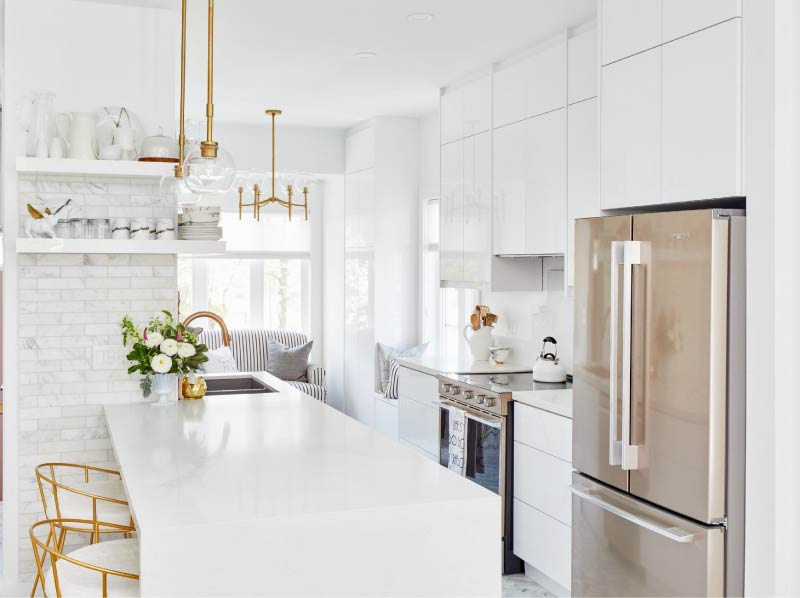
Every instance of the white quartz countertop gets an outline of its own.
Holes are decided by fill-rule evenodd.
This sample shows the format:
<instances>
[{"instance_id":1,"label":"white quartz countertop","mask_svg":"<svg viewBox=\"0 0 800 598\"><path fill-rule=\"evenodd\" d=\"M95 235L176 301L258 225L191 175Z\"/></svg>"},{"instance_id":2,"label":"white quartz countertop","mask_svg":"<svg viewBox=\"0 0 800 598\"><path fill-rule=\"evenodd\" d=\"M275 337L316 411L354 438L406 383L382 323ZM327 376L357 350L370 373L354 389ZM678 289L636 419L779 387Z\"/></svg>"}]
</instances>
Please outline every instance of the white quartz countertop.
<instances>
[{"instance_id":1,"label":"white quartz countertop","mask_svg":"<svg viewBox=\"0 0 800 598\"><path fill-rule=\"evenodd\" d=\"M413 357L400 358L396 360L399 365L431 375L436 375L449 373L462 374L493 374L527 372L531 371L531 366L509 363L498 365L488 361L479 361L473 360L468 357L460 357L436 354Z\"/></svg>"},{"instance_id":2,"label":"white quartz countertop","mask_svg":"<svg viewBox=\"0 0 800 598\"><path fill-rule=\"evenodd\" d=\"M520 403L572 419L572 389L565 389L563 390L552 390L522 391L513 393L513 400Z\"/></svg>"},{"instance_id":3,"label":"white quartz countertop","mask_svg":"<svg viewBox=\"0 0 800 598\"><path fill-rule=\"evenodd\" d=\"M275 393L208 397L199 401L181 401L170 407L153 407L146 403L105 405L108 426L138 528L146 534L148 530L338 512L436 503L497 500L495 495L381 435L353 419L264 373L256 376L280 392Z\"/></svg>"}]
</instances>

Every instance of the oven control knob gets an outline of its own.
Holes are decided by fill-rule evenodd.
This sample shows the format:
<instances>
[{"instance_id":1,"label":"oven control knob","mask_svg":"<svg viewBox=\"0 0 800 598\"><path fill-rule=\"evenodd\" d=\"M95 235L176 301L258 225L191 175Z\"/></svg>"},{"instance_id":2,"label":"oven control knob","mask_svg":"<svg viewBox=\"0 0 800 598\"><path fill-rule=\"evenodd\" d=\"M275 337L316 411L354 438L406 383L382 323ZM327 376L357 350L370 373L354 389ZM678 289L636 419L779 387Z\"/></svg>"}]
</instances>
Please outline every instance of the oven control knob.
<instances>
[{"instance_id":1,"label":"oven control knob","mask_svg":"<svg viewBox=\"0 0 800 598\"><path fill-rule=\"evenodd\" d=\"M464 390L464 399L467 400L472 400L474 396L474 392L470 390L466 390L465 392Z\"/></svg>"},{"instance_id":2,"label":"oven control knob","mask_svg":"<svg viewBox=\"0 0 800 598\"><path fill-rule=\"evenodd\" d=\"M457 395L461 393L461 388L453 384L451 390L453 395Z\"/></svg>"},{"instance_id":3,"label":"oven control knob","mask_svg":"<svg viewBox=\"0 0 800 598\"><path fill-rule=\"evenodd\" d=\"M476 396L476 399L478 404L484 404L486 400L486 395L480 394Z\"/></svg>"},{"instance_id":4,"label":"oven control knob","mask_svg":"<svg viewBox=\"0 0 800 598\"><path fill-rule=\"evenodd\" d=\"M486 397L484 403L486 407L491 407L495 405L496 401L497 400L491 397Z\"/></svg>"},{"instance_id":5,"label":"oven control knob","mask_svg":"<svg viewBox=\"0 0 800 598\"><path fill-rule=\"evenodd\" d=\"M442 389L445 394L450 392L452 387L451 386L450 384L445 384L447 383L443 384Z\"/></svg>"}]
</instances>

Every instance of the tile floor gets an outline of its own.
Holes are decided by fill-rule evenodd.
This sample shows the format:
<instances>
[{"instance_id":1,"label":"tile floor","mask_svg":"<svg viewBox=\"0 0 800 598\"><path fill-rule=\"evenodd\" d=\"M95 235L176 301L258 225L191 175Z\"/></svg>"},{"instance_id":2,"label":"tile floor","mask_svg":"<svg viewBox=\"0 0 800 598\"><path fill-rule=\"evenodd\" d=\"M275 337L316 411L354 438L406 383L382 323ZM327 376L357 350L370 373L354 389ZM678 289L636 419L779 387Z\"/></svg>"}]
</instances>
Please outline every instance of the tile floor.
<instances>
[{"instance_id":1,"label":"tile floor","mask_svg":"<svg viewBox=\"0 0 800 598\"><path fill-rule=\"evenodd\" d=\"M525 598L529 597L544 598L554 598L554 595L536 582L522 574L504 576L502 584L502 594L503 598Z\"/></svg>"}]
</instances>

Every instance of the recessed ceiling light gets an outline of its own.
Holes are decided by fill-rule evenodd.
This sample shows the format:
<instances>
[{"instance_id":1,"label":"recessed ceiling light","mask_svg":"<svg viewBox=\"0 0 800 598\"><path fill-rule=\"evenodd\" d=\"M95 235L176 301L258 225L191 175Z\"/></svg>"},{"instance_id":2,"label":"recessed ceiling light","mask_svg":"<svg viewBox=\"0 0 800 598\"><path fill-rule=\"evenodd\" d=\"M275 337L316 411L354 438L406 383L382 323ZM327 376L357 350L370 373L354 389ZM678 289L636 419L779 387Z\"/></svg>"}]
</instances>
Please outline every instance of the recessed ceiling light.
<instances>
[{"instance_id":1,"label":"recessed ceiling light","mask_svg":"<svg viewBox=\"0 0 800 598\"><path fill-rule=\"evenodd\" d=\"M419 12L417 13L412 13L407 16L408 20L414 22L422 22L429 21L433 20L434 16L433 14L425 12Z\"/></svg>"},{"instance_id":2,"label":"recessed ceiling light","mask_svg":"<svg viewBox=\"0 0 800 598\"><path fill-rule=\"evenodd\" d=\"M375 51L367 50L362 50L364 51L359 51L355 52L355 56L359 58L372 58L377 56L377 53Z\"/></svg>"}]
</instances>

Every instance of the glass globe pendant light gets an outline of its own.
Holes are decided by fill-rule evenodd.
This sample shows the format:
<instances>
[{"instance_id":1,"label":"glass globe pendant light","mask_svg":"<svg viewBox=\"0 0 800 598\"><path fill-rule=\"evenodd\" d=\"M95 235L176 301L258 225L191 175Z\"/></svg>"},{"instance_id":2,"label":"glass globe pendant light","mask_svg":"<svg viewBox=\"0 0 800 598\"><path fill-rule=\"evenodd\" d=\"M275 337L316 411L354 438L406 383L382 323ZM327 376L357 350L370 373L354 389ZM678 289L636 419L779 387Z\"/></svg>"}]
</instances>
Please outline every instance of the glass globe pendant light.
<instances>
[{"instance_id":1,"label":"glass globe pendant light","mask_svg":"<svg viewBox=\"0 0 800 598\"><path fill-rule=\"evenodd\" d=\"M236 177L236 168L230 153L220 147L218 142L213 140L213 50L214 28L214 0L208 0L208 60L206 122L206 140L193 147L185 157L185 76L187 0L182 0L181 76L181 95L179 144L180 160L175 169L175 176L184 180L186 189L192 194L203 195L228 193Z\"/></svg>"}]
</instances>

